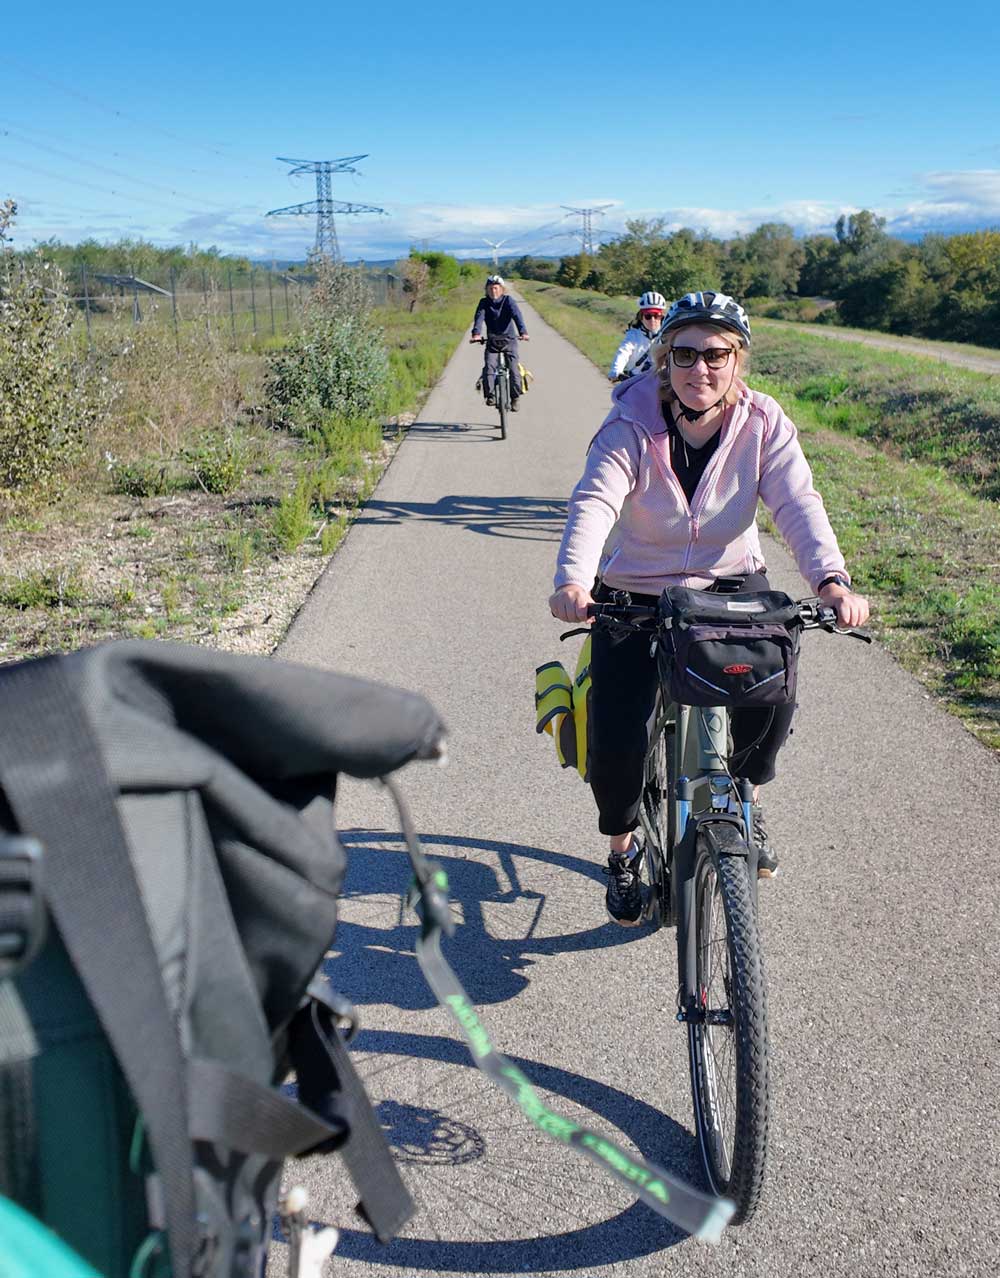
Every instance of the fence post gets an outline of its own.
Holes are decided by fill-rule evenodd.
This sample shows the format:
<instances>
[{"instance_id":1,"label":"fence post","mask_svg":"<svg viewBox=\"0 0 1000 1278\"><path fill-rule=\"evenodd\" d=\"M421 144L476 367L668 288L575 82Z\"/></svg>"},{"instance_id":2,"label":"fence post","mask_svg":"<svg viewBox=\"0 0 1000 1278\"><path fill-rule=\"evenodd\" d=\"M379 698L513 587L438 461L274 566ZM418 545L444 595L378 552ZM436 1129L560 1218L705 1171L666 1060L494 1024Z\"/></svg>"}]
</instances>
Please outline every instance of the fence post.
<instances>
[{"instance_id":1,"label":"fence post","mask_svg":"<svg viewBox=\"0 0 1000 1278\"><path fill-rule=\"evenodd\" d=\"M284 297L285 301L286 319L286 323L290 326L290 310L289 303L288 280L283 277Z\"/></svg>"},{"instance_id":2,"label":"fence post","mask_svg":"<svg viewBox=\"0 0 1000 1278\"><path fill-rule=\"evenodd\" d=\"M257 335L257 317L255 301L255 285L254 281L255 275L255 268L251 265L250 273L251 303L253 334L255 339Z\"/></svg>"},{"instance_id":3,"label":"fence post","mask_svg":"<svg viewBox=\"0 0 1000 1278\"><path fill-rule=\"evenodd\" d=\"M87 333L88 349L92 350L93 345L92 341L91 320L89 309L89 290L86 263L82 265L82 277L85 307L85 320Z\"/></svg>"},{"instance_id":4,"label":"fence post","mask_svg":"<svg viewBox=\"0 0 1000 1278\"><path fill-rule=\"evenodd\" d=\"M176 269L172 266L170 270L171 299L172 303L172 315L175 338L175 346L178 353L180 349L177 307L176 298Z\"/></svg>"},{"instance_id":5,"label":"fence post","mask_svg":"<svg viewBox=\"0 0 1000 1278\"><path fill-rule=\"evenodd\" d=\"M234 303L232 279L232 270L228 267L228 285L230 305L231 331L233 344L233 348L236 349L236 337L235 320Z\"/></svg>"},{"instance_id":6,"label":"fence post","mask_svg":"<svg viewBox=\"0 0 1000 1278\"><path fill-rule=\"evenodd\" d=\"M271 329L272 336L276 334L274 309L273 288L273 268L267 271Z\"/></svg>"},{"instance_id":7,"label":"fence post","mask_svg":"<svg viewBox=\"0 0 1000 1278\"><path fill-rule=\"evenodd\" d=\"M207 272L204 267L202 270L203 294L204 313L206 330L206 338L210 340L210 329L207 278Z\"/></svg>"},{"instance_id":8,"label":"fence post","mask_svg":"<svg viewBox=\"0 0 1000 1278\"><path fill-rule=\"evenodd\" d=\"M137 285L133 284L133 321L134 325L138 325L142 318L139 302Z\"/></svg>"}]
</instances>

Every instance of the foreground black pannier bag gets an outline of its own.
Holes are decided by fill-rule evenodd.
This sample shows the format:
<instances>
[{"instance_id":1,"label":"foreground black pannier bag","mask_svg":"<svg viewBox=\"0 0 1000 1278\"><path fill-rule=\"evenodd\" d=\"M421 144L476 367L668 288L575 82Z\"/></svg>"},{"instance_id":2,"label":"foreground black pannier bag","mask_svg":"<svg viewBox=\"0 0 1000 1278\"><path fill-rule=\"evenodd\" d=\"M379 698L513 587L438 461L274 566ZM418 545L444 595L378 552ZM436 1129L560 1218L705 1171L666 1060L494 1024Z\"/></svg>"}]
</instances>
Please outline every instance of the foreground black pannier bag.
<instances>
[{"instance_id":1,"label":"foreground black pannier bag","mask_svg":"<svg viewBox=\"0 0 1000 1278\"><path fill-rule=\"evenodd\" d=\"M766 707L794 702L800 638L800 623L796 605L787 595L776 591L723 594L671 586L661 595L660 608L671 624L661 640L658 655L661 676L673 702L695 706Z\"/></svg>"},{"instance_id":2,"label":"foreground black pannier bag","mask_svg":"<svg viewBox=\"0 0 1000 1278\"><path fill-rule=\"evenodd\" d=\"M387 1240L413 1209L339 1031L345 1007L316 975L332 939L345 856L333 826L332 805L337 772L373 778L439 752L443 726L426 700L394 689L290 664L172 644L125 642L0 669L0 1191L45 1222L107 1278L253 1277L263 1272L283 1162L287 1156L340 1149L376 1234ZM280 1089L291 1067L297 1072L298 1102Z\"/></svg>"}]
</instances>

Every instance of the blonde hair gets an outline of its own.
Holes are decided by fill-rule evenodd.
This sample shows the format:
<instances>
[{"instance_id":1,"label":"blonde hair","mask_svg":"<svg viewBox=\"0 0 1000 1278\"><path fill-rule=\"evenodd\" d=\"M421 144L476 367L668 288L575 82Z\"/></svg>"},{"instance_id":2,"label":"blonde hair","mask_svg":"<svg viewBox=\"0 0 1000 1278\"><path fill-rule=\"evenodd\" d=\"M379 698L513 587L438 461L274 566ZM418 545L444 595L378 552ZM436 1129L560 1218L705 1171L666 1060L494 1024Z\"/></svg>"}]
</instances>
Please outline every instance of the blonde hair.
<instances>
[{"instance_id":1,"label":"blonde hair","mask_svg":"<svg viewBox=\"0 0 1000 1278\"><path fill-rule=\"evenodd\" d=\"M749 349L742 344L736 334L724 325L707 323L699 325L724 338L736 351L736 365L733 380L722 401L727 407L737 403L742 393L739 385L749 368ZM696 326L692 324L676 328L668 332L661 341L656 342L653 358L660 379L661 399L668 404L677 403L677 397L670 384L668 362L670 352L685 328Z\"/></svg>"}]
</instances>

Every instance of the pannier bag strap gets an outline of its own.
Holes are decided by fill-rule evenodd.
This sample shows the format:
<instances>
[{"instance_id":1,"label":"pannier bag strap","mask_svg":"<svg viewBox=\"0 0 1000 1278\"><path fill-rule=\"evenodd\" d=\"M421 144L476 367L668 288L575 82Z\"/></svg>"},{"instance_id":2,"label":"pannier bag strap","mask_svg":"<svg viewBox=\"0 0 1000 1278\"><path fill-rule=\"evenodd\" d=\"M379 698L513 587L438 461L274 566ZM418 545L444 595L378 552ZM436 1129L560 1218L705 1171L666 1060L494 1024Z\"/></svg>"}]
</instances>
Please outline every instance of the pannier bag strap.
<instances>
[{"instance_id":1,"label":"pannier bag strap","mask_svg":"<svg viewBox=\"0 0 1000 1278\"><path fill-rule=\"evenodd\" d=\"M42 842L45 869L44 896L63 941L110 1042L146 1125L153 1161L164 1186L164 1210L174 1278L187 1278L192 1271L195 1225L192 1149L188 1138L184 1061L168 1006L148 924L114 798L90 724L58 657L24 664L5 673L2 686L5 729L0 735L0 783L20 830ZM109 939L108 920L114 920L114 937Z\"/></svg>"},{"instance_id":2,"label":"pannier bag strap","mask_svg":"<svg viewBox=\"0 0 1000 1278\"><path fill-rule=\"evenodd\" d=\"M347 1139L339 1148L360 1200L358 1209L382 1243L390 1242L412 1215L415 1206L394 1162L383 1130L352 1062L338 1023L341 1010L332 991L327 994L322 983L313 981L305 1004L294 1017L289 1030L289 1051L296 1074L300 1102L332 1124L346 1123Z\"/></svg>"},{"instance_id":3,"label":"pannier bag strap","mask_svg":"<svg viewBox=\"0 0 1000 1278\"><path fill-rule=\"evenodd\" d=\"M347 1128L343 1121L327 1122L284 1094L234 1071L217 1061L203 1058L187 1061L190 1139L218 1143L243 1154L258 1154L278 1161L307 1154L329 1152L344 1140Z\"/></svg>"},{"instance_id":4,"label":"pannier bag strap","mask_svg":"<svg viewBox=\"0 0 1000 1278\"><path fill-rule=\"evenodd\" d=\"M382 778L396 803L415 878L409 903L417 908L422 925L416 948L418 961L437 1000L456 1022L477 1066L514 1101L537 1129L583 1154L637 1194L652 1209L691 1235L716 1243L736 1208L729 1200L701 1193L644 1158L631 1154L610 1139L556 1113L546 1105L522 1071L495 1049L470 999L440 950L440 936L455 931L448 904L446 875L424 856L401 794L390 778Z\"/></svg>"}]
</instances>

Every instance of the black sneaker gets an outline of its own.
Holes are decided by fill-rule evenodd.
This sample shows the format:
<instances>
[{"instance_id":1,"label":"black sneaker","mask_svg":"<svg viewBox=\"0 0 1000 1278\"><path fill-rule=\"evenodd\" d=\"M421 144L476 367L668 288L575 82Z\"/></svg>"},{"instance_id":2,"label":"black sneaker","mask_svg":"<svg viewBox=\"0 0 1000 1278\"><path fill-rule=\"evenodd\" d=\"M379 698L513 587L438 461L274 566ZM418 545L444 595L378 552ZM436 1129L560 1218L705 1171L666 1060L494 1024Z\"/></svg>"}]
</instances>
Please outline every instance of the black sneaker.
<instances>
[{"instance_id":1,"label":"black sneaker","mask_svg":"<svg viewBox=\"0 0 1000 1278\"><path fill-rule=\"evenodd\" d=\"M778 857L770 843L762 807L755 803L752 807L752 837L758 853L758 878L771 878L776 876L778 872Z\"/></svg>"},{"instance_id":2,"label":"black sneaker","mask_svg":"<svg viewBox=\"0 0 1000 1278\"><path fill-rule=\"evenodd\" d=\"M610 854L605 872L608 876L608 886L606 892L606 909L612 920L622 926L637 926L641 920L643 905L639 872L642 856L641 846L633 843L634 853L614 852Z\"/></svg>"},{"instance_id":3,"label":"black sneaker","mask_svg":"<svg viewBox=\"0 0 1000 1278\"><path fill-rule=\"evenodd\" d=\"M519 411L519 403L518 399L513 399L511 403L511 411L515 412Z\"/></svg>"},{"instance_id":4,"label":"black sneaker","mask_svg":"<svg viewBox=\"0 0 1000 1278\"><path fill-rule=\"evenodd\" d=\"M485 397L485 401L486 405L490 407L494 407L496 403L494 395L490 394Z\"/></svg>"}]
</instances>

